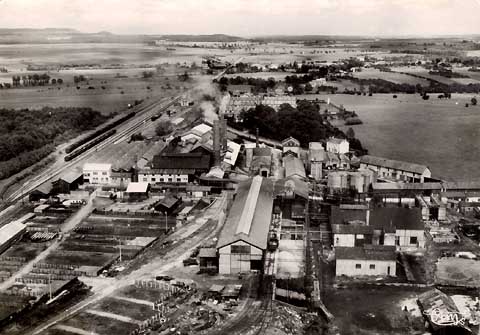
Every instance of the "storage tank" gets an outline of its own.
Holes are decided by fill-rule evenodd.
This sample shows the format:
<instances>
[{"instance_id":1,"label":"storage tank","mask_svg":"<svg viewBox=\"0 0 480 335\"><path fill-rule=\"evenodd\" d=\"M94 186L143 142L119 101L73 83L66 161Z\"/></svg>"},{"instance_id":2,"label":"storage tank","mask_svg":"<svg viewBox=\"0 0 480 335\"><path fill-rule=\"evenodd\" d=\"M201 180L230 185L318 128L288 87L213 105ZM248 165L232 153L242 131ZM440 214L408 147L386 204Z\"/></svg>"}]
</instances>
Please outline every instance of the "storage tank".
<instances>
[{"instance_id":1,"label":"storage tank","mask_svg":"<svg viewBox=\"0 0 480 335\"><path fill-rule=\"evenodd\" d=\"M344 189L348 189L349 187L349 177L348 173L344 172L343 171L340 175L341 181L341 188Z\"/></svg>"},{"instance_id":2,"label":"storage tank","mask_svg":"<svg viewBox=\"0 0 480 335\"><path fill-rule=\"evenodd\" d=\"M351 183L351 187L352 187L359 193L363 193L366 191L365 186L365 181L364 183L365 178L362 173L358 172L354 172L351 176L352 178Z\"/></svg>"},{"instance_id":3,"label":"storage tank","mask_svg":"<svg viewBox=\"0 0 480 335\"><path fill-rule=\"evenodd\" d=\"M334 189L337 190L341 188L341 176L339 172L330 172L328 175L328 186L330 189Z\"/></svg>"}]
</instances>

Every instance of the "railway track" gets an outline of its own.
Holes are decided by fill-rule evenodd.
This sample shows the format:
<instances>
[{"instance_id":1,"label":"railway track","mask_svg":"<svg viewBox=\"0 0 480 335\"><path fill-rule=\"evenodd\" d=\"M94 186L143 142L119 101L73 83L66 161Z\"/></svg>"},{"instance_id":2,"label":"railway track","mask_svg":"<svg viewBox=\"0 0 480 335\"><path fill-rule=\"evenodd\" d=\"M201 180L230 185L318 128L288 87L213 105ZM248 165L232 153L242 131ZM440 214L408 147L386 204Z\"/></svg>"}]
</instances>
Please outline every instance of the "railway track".
<instances>
[{"instance_id":1,"label":"railway track","mask_svg":"<svg viewBox=\"0 0 480 335\"><path fill-rule=\"evenodd\" d=\"M30 193L37 187L60 174L60 173L82 161L94 152L102 149L109 145L113 144L118 141L122 140L134 133L151 121L152 112L163 112L179 100L181 96L177 96L168 101L164 99L156 101L148 105L143 107L137 112L136 116L122 124L121 124L113 129L117 129L117 133L81 154L70 161L47 171L30 180L19 189L12 193L6 200L6 202L14 202L22 198Z\"/></svg>"}]
</instances>

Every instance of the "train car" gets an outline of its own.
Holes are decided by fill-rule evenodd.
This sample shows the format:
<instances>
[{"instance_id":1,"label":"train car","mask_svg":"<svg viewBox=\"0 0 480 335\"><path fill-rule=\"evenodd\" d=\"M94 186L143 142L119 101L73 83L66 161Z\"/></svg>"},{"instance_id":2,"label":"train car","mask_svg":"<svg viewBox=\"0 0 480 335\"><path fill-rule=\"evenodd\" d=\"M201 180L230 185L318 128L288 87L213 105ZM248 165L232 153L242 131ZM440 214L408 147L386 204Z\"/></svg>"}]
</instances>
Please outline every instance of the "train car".
<instances>
[{"instance_id":1,"label":"train car","mask_svg":"<svg viewBox=\"0 0 480 335\"><path fill-rule=\"evenodd\" d=\"M114 128L106 133L98 137L86 144L78 148L69 154L65 156L64 161L69 161L98 144L105 140L107 138L111 136L117 132Z\"/></svg>"}]
</instances>

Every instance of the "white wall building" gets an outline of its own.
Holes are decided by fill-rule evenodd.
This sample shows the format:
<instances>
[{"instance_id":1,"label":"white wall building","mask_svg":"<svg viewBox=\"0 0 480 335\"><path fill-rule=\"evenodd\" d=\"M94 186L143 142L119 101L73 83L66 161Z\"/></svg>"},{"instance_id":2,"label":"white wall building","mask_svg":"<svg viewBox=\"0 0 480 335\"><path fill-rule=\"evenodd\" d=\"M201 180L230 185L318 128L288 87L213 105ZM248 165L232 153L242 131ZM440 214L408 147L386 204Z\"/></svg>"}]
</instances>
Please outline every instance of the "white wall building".
<instances>
[{"instance_id":1,"label":"white wall building","mask_svg":"<svg viewBox=\"0 0 480 335\"><path fill-rule=\"evenodd\" d=\"M376 172L379 178L386 178L398 180L405 182L411 182L424 183L426 178L431 178L431 172L429 168L423 165L412 163L393 160L369 155L365 155L360 158L360 169L370 169Z\"/></svg>"},{"instance_id":2,"label":"white wall building","mask_svg":"<svg viewBox=\"0 0 480 335\"><path fill-rule=\"evenodd\" d=\"M349 152L349 143L346 139L332 138L331 138L327 141L326 146L326 151L338 154L345 154Z\"/></svg>"},{"instance_id":3,"label":"white wall building","mask_svg":"<svg viewBox=\"0 0 480 335\"><path fill-rule=\"evenodd\" d=\"M83 176L84 182L92 184L109 184L111 180L110 178L111 172L111 164L95 163L86 163L83 167Z\"/></svg>"},{"instance_id":4,"label":"white wall building","mask_svg":"<svg viewBox=\"0 0 480 335\"><path fill-rule=\"evenodd\" d=\"M347 276L396 276L396 260L395 247L391 246L380 246L366 245L362 247L335 247L336 267L336 276L346 275Z\"/></svg>"}]
</instances>

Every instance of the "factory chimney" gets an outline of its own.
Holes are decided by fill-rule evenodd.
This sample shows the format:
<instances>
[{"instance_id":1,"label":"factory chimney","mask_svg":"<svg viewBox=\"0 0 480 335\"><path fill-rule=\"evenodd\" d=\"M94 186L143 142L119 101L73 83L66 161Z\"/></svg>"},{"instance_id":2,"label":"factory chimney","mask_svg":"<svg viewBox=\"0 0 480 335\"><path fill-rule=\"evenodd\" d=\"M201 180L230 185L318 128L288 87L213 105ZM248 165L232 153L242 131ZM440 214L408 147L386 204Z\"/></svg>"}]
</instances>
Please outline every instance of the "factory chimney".
<instances>
[{"instance_id":1,"label":"factory chimney","mask_svg":"<svg viewBox=\"0 0 480 335\"><path fill-rule=\"evenodd\" d=\"M220 127L221 129L221 124L220 120L214 120L213 125L213 141L214 161L214 166L220 166L221 164L221 134Z\"/></svg>"},{"instance_id":2,"label":"factory chimney","mask_svg":"<svg viewBox=\"0 0 480 335\"><path fill-rule=\"evenodd\" d=\"M259 146L259 129L257 126L256 131L256 148L260 147Z\"/></svg>"}]
</instances>

